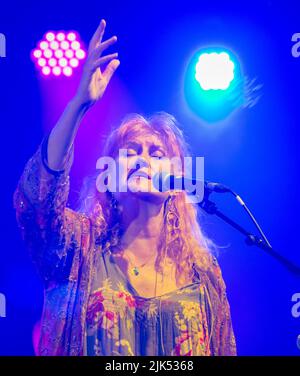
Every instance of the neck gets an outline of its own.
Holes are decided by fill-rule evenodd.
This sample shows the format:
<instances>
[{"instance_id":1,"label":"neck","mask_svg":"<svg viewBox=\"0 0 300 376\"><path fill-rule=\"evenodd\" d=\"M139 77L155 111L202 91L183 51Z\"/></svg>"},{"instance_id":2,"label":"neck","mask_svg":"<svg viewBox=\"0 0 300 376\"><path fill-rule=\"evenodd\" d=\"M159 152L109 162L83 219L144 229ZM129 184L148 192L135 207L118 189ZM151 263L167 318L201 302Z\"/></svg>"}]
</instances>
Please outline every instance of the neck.
<instances>
[{"instance_id":1,"label":"neck","mask_svg":"<svg viewBox=\"0 0 300 376\"><path fill-rule=\"evenodd\" d=\"M121 240L121 246L133 253L135 258L143 262L146 259L157 254L157 246L161 228L163 221L163 209L164 207L163 202L158 203L154 202L145 201L138 199L133 200L129 198L122 203L124 207L128 207L131 209L123 212L123 224L125 228L124 234Z\"/></svg>"}]
</instances>

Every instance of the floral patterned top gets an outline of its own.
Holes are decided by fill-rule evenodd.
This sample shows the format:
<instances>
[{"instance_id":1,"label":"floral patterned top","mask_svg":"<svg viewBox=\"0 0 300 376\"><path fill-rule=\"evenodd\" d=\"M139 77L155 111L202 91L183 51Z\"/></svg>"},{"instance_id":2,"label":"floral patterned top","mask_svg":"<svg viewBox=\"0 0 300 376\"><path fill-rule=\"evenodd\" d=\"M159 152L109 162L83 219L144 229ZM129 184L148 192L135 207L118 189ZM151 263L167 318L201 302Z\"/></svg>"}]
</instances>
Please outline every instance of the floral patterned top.
<instances>
[{"instance_id":1,"label":"floral patterned top","mask_svg":"<svg viewBox=\"0 0 300 376\"><path fill-rule=\"evenodd\" d=\"M127 280L110 256L110 251L104 252L101 241L102 229L97 212L87 215L76 212L67 207L69 188L69 173L73 158L73 147L70 151L63 171L52 171L47 164L47 136L36 152L26 165L14 194L14 204L17 220L21 233L44 284L44 303L41 321L41 330L38 355L69 355L73 356L86 355L236 355L236 347L225 286L219 265L215 257L208 255L208 268L204 272L195 267L195 278L192 284L156 298L141 298Z\"/></svg>"},{"instance_id":2,"label":"floral patterned top","mask_svg":"<svg viewBox=\"0 0 300 376\"><path fill-rule=\"evenodd\" d=\"M210 355L211 353L209 344L212 332L211 318L212 310L206 288L199 278L189 285L158 297L146 298L139 295L114 261L111 252L107 252L99 258L98 272L94 282L93 291L89 298L87 314L86 349L87 355L140 355L144 356L167 355L175 356Z\"/></svg>"}]
</instances>

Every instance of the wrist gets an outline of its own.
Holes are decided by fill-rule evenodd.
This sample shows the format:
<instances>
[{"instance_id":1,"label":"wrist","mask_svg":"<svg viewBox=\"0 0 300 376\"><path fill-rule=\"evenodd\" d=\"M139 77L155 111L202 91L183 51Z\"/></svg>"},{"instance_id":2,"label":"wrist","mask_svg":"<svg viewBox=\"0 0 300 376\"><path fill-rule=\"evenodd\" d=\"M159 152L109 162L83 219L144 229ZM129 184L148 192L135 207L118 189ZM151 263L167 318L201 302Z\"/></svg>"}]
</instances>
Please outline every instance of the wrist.
<instances>
[{"instance_id":1,"label":"wrist","mask_svg":"<svg viewBox=\"0 0 300 376\"><path fill-rule=\"evenodd\" d=\"M83 100L76 96L74 96L69 103L69 106L76 112L80 115L83 116L89 109L92 105L92 104L93 103L81 101Z\"/></svg>"}]
</instances>

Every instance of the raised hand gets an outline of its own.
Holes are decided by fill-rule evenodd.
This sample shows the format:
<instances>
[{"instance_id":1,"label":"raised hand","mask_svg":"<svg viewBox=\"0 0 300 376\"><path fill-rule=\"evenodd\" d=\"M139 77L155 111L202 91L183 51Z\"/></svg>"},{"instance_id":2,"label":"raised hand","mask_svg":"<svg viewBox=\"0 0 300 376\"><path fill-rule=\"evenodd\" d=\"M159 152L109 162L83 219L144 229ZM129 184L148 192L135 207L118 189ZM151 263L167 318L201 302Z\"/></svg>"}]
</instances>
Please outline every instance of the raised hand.
<instances>
[{"instance_id":1,"label":"raised hand","mask_svg":"<svg viewBox=\"0 0 300 376\"><path fill-rule=\"evenodd\" d=\"M102 41L106 25L106 21L102 19L89 44L87 59L83 68L83 74L75 97L77 102L81 105L87 106L89 107L102 97L107 87L110 80L120 63L120 62L117 58L119 53L114 53L103 56L101 55L106 49L117 41L117 37L114 36L103 42ZM108 64L103 72L100 67L107 62Z\"/></svg>"}]
</instances>

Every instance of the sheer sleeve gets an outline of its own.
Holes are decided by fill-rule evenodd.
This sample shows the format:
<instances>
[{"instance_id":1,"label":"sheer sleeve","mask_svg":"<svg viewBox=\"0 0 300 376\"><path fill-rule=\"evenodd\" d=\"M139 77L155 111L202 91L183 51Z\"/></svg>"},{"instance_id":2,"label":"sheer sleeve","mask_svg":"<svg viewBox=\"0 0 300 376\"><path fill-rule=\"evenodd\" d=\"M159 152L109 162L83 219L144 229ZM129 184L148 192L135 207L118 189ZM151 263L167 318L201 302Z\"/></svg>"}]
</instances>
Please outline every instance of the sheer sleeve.
<instances>
[{"instance_id":1,"label":"sheer sleeve","mask_svg":"<svg viewBox=\"0 0 300 376\"><path fill-rule=\"evenodd\" d=\"M66 207L69 193L69 173L73 160L73 146L70 150L63 170L59 171L51 170L47 163L47 152L48 136L43 141L34 155L27 163L19 181L13 198L17 221L23 238L40 275L46 284L52 281L62 281L68 279L77 279L79 268L88 247L90 228L90 221L87 217Z\"/></svg>"},{"instance_id":2,"label":"sheer sleeve","mask_svg":"<svg viewBox=\"0 0 300 376\"><path fill-rule=\"evenodd\" d=\"M226 287L225 283L223 279L221 270L217 260L214 256L212 256L211 263L211 267L209 273L209 279L212 284L213 288L213 292L212 297L214 304L214 346L216 355L225 356L232 356L237 355L235 335L234 334L229 303L227 298Z\"/></svg>"}]
</instances>

